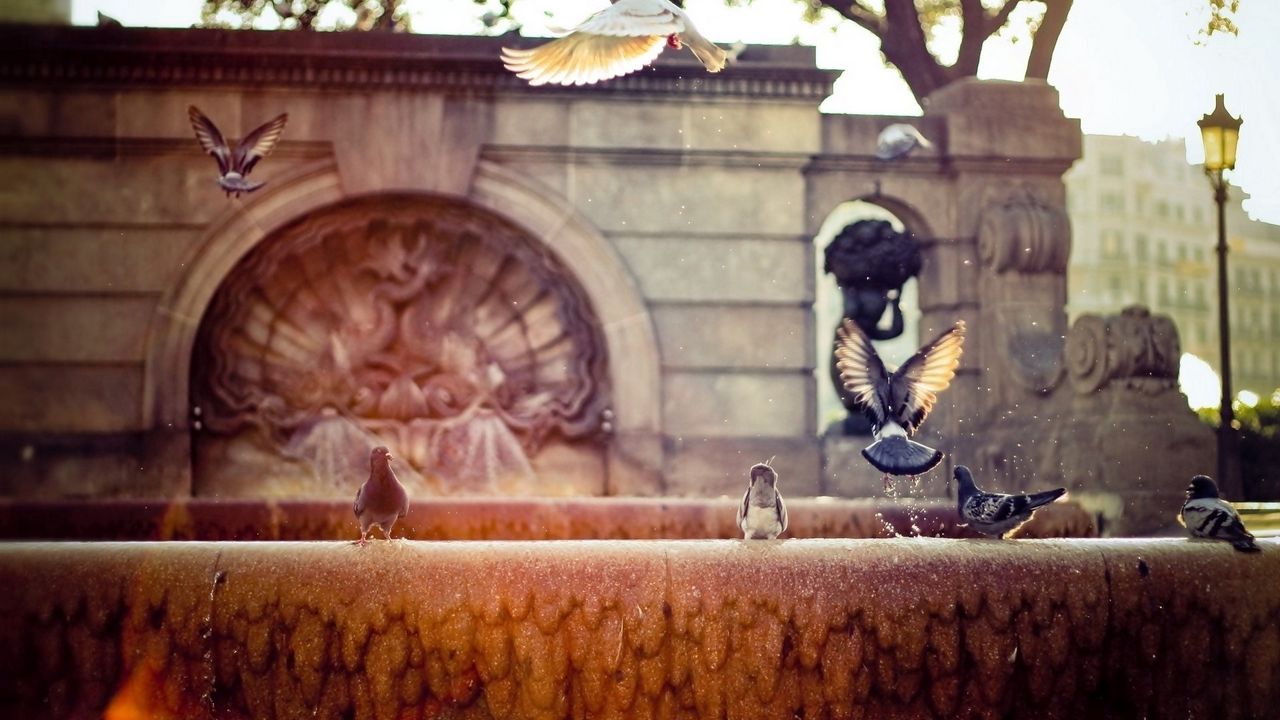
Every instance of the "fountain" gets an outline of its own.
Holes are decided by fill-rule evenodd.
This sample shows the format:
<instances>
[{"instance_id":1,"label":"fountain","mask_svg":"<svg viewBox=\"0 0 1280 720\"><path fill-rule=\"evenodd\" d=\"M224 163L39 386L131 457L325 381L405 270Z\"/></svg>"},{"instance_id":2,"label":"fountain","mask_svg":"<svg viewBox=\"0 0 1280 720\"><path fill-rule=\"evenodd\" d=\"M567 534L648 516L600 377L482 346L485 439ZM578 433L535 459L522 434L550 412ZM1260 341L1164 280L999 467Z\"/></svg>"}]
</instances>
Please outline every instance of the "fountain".
<instances>
[{"instance_id":1,"label":"fountain","mask_svg":"<svg viewBox=\"0 0 1280 720\"><path fill-rule=\"evenodd\" d=\"M919 122L938 143L887 172L870 157L878 129L901 118L820 116L815 109L835 81L804 48L751 48L726 72L691 82L678 59L600 87L534 93L500 68L497 39L0 27L0 66L23 117L6 126L5 154L36 154L2 219L21 251L3 257L5 292L31 312L0 373L11 400L0 413L0 614L0 715L37 718L1018 717L1263 717L1280 703L1280 543L1268 538L1254 557L1208 541L1084 537L1167 527L1190 468L1212 458L1167 374L1177 334L1140 308L1066 325L1064 268L1070 241L1060 175L1079 154L1079 133L1044 83L960 82L938 93ZM830 451L816 430L812 259L809 242L826 211L854 196L875 197L920 240L922 333L962 317L974 332L958 377L930 424L947 451L1004 491L1065 483L1076 501L1045 508L1014 542L974 539L945 499L820 498ZM181 113L195 101L235 128L289 108L288 133L255 175L269 184L245 199L224 201ZM373 444L391 445L414 501L394 540L357 548L350 500ZM775 454L792 521L784 540L736 540L732 516L747 466ZM943 483L931 476L919 494L938 496ZM1093 433L1126 427L1120 440Z\"/></svg>"}]
</instances>

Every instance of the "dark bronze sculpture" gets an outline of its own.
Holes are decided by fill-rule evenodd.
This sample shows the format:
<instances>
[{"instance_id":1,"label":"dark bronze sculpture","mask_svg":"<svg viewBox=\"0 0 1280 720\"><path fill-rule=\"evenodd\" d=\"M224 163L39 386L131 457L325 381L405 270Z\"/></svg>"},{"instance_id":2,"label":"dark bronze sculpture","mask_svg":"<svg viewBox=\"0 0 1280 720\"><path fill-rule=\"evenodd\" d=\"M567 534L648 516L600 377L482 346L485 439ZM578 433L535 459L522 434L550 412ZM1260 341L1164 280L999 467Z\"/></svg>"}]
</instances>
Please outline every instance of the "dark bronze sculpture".
<instances>
[{"instance_id":1,"label":"dark bronze sculpture","mask_svg":"<svg viewBox=\"0 0 1280 720\"><path fill-rule=\"evenodd\" d=\"M825 248L824 272L832 274L841 290L843 298L843 318L850 318L873 340L887 340L900 336L903 331L903 316L900 304L903 284L921 270L922 258L917 240L908 232L895 230L887 220L860 220L845 227ZM865 435L871 432L869 423L844 390L833 355L829 357L830 377L848 413L843 422L844 435ZM890 326L885 329L877 327L887 307L891 311Z\"/></svg>"}]
</instances>

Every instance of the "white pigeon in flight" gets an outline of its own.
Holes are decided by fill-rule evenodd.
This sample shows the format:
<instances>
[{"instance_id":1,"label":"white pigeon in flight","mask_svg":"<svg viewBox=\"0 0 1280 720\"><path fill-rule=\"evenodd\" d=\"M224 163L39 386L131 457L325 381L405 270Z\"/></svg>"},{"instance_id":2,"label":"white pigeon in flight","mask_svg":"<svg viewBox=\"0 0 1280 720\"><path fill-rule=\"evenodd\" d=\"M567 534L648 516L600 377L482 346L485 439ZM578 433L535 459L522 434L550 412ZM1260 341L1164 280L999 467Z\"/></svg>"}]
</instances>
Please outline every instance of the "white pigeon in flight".
<instances>
[{"instance_id":1,"label":"white pigeon in flight","mask_svg":"<svg viewBox=\"0 0 1280 720\"><path fill-rule=\"evenodd\" d=\"M881 131L877 139L876 158L883 161L893 161L907 156L917 147L931 149L934 145L913 126L905 123L896 123L888 126Z\"/></svg>"},{"instance_id":2,"label":"white pigeon in flight","mask_svg":"<svg viewBox=\"0 0 1280 720\"><path fill-rule=\"evenodd\" d=\"M727 53L699 33L683 9L666 0L616 0L614 4L590 17L567 35L535 48L525 50L504 48L501 56L505 67L535 85L551 84L568 85L589 84L635 72L652 63L666 46L679 50L685 43L709 72L718 72L725 66Z\"/></svg>"}]
</instances>

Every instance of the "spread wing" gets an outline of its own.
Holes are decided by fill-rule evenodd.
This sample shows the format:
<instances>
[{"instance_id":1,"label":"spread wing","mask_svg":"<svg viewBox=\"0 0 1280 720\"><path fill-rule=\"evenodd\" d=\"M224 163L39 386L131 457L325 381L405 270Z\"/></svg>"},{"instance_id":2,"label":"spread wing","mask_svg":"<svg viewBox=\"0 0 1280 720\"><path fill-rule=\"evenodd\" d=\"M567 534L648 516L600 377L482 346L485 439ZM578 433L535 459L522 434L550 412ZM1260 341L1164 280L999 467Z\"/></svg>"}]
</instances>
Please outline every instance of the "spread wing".
<instances>
[{"instance_id":1,"label":"spread wing","mask_svg":"<svg viewBox=\"0 0 1280 720\"><path fill-rule=\"evenodd\" d=\"M283 113L255 129L239 142L234 151L233 168L243 175L247 175L257 162L271 152L281 137L288 117L287 113Z\"/></svg>"},{"instance_id":2,"label":"spread wing","mask_svg":"<svg viewBox=\"0 0 1280 720\"><path fill-rule=\"evenodd\" d=\"M858 325L849 318L845 318L837 333L838 337L834 353L842 384L846 390L879 427L889 414L889 408L885 407L880 390L888 380L885 367L868 338Z\"/></svg>"},{"instance_id":3,"label":"spread wing","mask_svg":"<svg viewBox=\"0 0 1280 720\"><path fill-rule=\"evenodd\" d=\"M231 153L222 135L213 122L193 105L188 107L188 115L198 141L205 152L213 156L218 163L220 174L225 175L231 166Z\"/></svg>"},{"instance_id":4,"label":"spread wing","mask_svg":"<svg viewBox=\"0 0 1280 720\"><path fill-rule=\"evenodd\" d=\"M964 321L957 321L954 326L920 349L899 368L890 377L891 394L896 405L891 412L896 421L912 432L922 423L936 402L937 394L947 388L954 376L960 360L966 328Z\"/></svg>"},{"instance_id":5,"label":"spread wing","mask_svg":"<svg viewBox=\"0 0 1280 720\"><path fill-rule=\"evenodd\" d=\"M549 84L574 85L588 84L634 72L653 62L665 47L667 36L683 32L687 28L683 16L677 8L662 0L621 0L586 20L567 36L529 50L503 49L502 57L505 67L535 85Z\"/></svg>"}]
</instances>

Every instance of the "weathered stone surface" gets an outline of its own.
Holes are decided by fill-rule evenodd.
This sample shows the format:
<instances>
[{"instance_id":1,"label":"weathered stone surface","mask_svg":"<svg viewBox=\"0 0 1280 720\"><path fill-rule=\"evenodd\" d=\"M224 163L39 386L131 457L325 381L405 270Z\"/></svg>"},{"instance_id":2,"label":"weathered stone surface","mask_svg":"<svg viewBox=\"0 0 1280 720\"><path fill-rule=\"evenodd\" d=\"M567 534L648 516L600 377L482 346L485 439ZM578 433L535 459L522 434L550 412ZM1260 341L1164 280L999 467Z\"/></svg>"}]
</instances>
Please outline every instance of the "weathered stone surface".
<instances>
[{"instance_id":1,"label":"weathered stone surface","mask_svg":"<svg viewBox=\"0 0 1280 720\"><path fill-rule=\"evenodd\" d=\"M795 303L811 302L813 297L811 245L806 242L769 239L732 239L720 237L635 237L622 235L613 240L638 279L644 294L653 300L716 303L744 302Z\"/></svg>"},{"instance_id":2,"label":"weathered stone surface","mask_svg":"<svg viewBox=\"0 0 1280 720\"><path fill-rule=\"evenodd\" d=\"M229 718L566 717L921 717L1262 718L1280 702L1280 542L1264 539L1261 555L1242 555L1222 543L1187 541L969 541L907 539L871 541L520 543L378 543L363 548L346 543L12 544L0 547L0 610L8 620L0 628L0 707L13 716Z\"/></svg>"},{"instance_id":3,"label":"weathered stone surface","mask_svg":"<svg viewBox=\"0 0 1280 720\"><path fill-rule=\"evenodd\" d=\"M28 291L66 293L89 292L112 293L159 293L173 282L185 257L195 243L197 231L182 227L123 227L56 228L7 227L0 237L0 289L11 292Z\"/></svg>"},{"instance_id":4,"label":"weathered stone surface","mask_svg":"<svg viewBox=\"0 0 1280 720\"><path fill-rule=\"evenodd\" d=\"M65 364L61 365L24 365L0 366L0 397L6 400L0 404L0 431L67 433L85 432L110 433L139 430L142 365L97 365Z\"/></svg>"},{"instance_id":5,"label":"weathered stone surface","mask_svg":"<svg viewBox=\"0 0 1280 720\"><path fill-rule=\"evenodd\" d=\"M664 365L671 368L733 368L812 369L815 363L813 346L806 341L812 334L812 314L807 308L758 306L728 307L686 304L655 305L653 313Z\"/></svg>"},{"instance_id":6,"label":"weathered stone surface","mask_svg":"<svg viewBox=\"0 0 1280 720\"><path fill-rule=\"evenodd\" d=\"M783 437L800 435L811 429L813 409L806 398L811 397L812 375L798 372L782 373L671 372L667 375L663 409L664 424L670 435Z\"/></svg>"},{"instance_id":7,"label":"weathered stone surface","mask_svg":"<svg viewBox=\"0 0 1280 720\"><path fill-rule=\"evenodd\" d=\"M147 296L107 297L43 296L7 298L0 305L0 337L5 338L0 350L0 363L30 362L141 363L145 357L145 340L156 298Z\"/></svg>"},{"instance_id":8,"label":"weathered stone surface","mask_svg":"<svg viewBox=\"0 0 1280 720\"><path fill-rule=\"evenodd\" d=\"M724 490L720 498L626 498L412 499L410 514L396 523L394 536L417 540L704 539L741 537L734 516L745 484L740 476L734 482L695 488L690 495L705 495ZM203 499L150 499L101 501L29 500L0 502L0 540L70 540L93 541L178 540L339 540L359 537L350 502L329 500L296 501ZM810 472L781 475L780 487L788 499L790 522L787 538L868 538L901 535L979 537L959 524L952 500L856 500L808 497ZM1087 516L1076 504L1064 500L1040 511L1018 531L1018 537L1086 537L1095 535Z\"/></svg>"}]
</instances>

